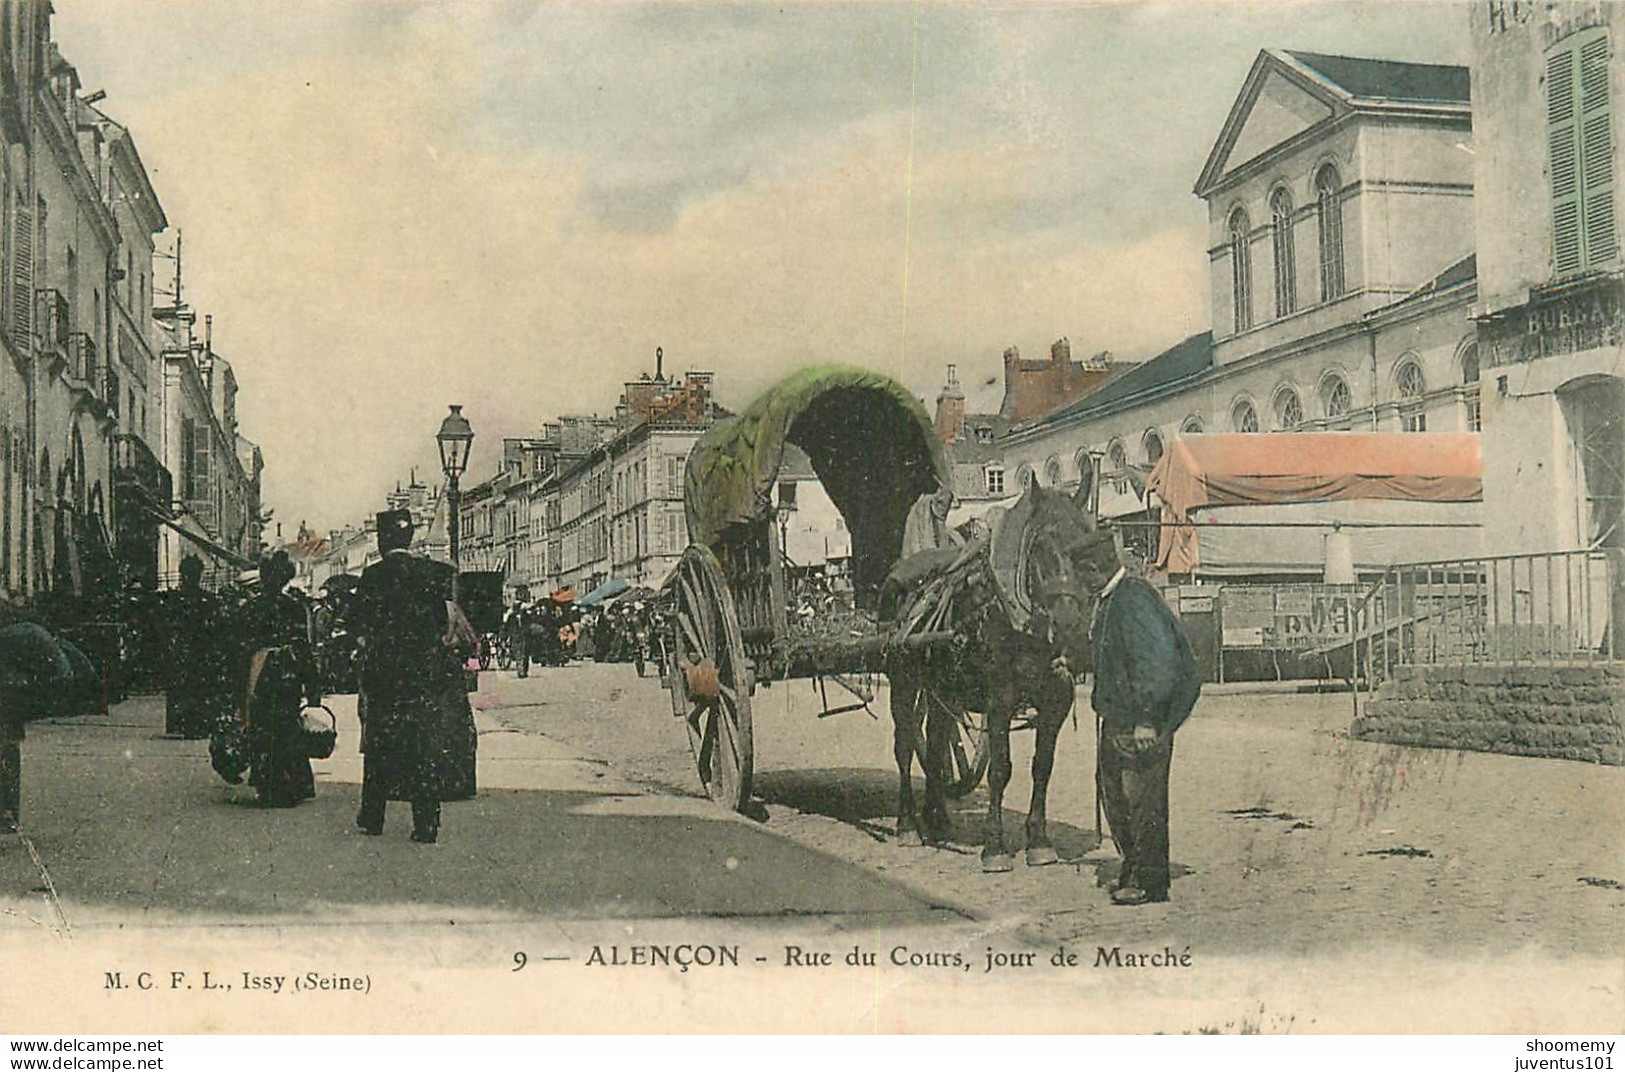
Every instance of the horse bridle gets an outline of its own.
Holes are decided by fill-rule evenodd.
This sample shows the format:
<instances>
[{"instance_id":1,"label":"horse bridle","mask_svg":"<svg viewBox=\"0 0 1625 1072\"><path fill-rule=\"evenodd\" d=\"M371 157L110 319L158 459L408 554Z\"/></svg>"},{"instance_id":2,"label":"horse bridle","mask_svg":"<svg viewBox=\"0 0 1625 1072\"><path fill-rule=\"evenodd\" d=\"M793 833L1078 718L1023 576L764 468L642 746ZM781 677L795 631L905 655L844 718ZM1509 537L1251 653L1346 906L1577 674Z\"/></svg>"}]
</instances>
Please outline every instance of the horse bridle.
<instances>
[{"instance_id":1,"label":"horse bridle","mask_svg":"<svg viewBox=\"0 0 1625 1072\"><path fill-rule=\"evenodd\" d=\"M1035 553L1039 543L1039 533L1029 532L1024 538L1021 553L1020 583L1030 602L1052 623L1055 619L1054 609L1063 601L1070 601L1086 610L1098 596L1098 592L1086 586L1080 588L1074 579L1075 571L1068 554L1072 544L1053 545L1052 541L1046 540L1044 549L1057 567L1054 574L1047 573L1040 564L1039 558Z\"/></svg>"}]
</instances>

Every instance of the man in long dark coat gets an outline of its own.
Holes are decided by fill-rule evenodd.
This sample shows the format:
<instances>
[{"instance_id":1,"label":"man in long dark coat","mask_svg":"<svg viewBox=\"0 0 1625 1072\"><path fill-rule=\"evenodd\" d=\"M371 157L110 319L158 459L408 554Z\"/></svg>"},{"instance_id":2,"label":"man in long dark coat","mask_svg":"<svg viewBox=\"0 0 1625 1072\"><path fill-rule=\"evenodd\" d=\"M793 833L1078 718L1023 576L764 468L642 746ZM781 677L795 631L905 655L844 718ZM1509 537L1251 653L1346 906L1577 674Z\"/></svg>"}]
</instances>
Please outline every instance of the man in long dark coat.
<instances>
[{"instance_id":1,"label":"man in long dark coat","mask_svg":"<svg viewBox=\"0 0 1625 1072\"><path fill-rule=\"evenodd\" d=\"M382 833L387 800L410 801L413 815L412 841L432 844L438 837L441 803L474 796L476 735L453 631L450 567L409 553L413 524L409 510L390 510L377 515L378 546L384 557L364 571L357 591L355 617L363 648L361 683L363 786L357 825L367 835Z\"/></svg>"},{"instance_id":2,"label":"man in long dark coat","mask_svg":"<svg viewBox=\"0 0 1625 1072\"><path fill-rule=\"evenodd\" d=\"M219 598L201 587L204 564L195 556L187 555L180 564L180 585L164 606L167 672L165 734L192 739L207 738L221 715L231 707L229 658L222 644L223 613Z\"/></svg>"},{"instance_id":3,"label":"man in long dark coat","mask_svg":"<svg viewBox=\"0 0 1625 1072\"><path fill-rule=\"evenodd\" d=\"M1103 723L1097 758L1097 779L1108 823L1124 860L1111 898L1120 905L1167 901L1170 881L1168 822L1168 783L1175 732L1191 713L1200 692L1200 679L1194 655L1181 625L1154 587L1122 568L1112 539L1104 534L1085 553L1079 570L1086 585L1101 593L1091 631L1094 684L1092 702Z\"/></svg>"}]
</instances>

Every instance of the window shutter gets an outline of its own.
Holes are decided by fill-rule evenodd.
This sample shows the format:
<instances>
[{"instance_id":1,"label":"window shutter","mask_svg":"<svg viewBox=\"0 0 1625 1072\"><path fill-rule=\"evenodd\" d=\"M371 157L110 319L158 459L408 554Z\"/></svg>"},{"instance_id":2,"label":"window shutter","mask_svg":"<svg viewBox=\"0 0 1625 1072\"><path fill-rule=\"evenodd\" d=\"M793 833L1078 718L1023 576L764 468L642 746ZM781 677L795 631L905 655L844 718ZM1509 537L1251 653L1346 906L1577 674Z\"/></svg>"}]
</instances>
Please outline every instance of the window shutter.
<instances>
[{"instance_id":1,"label":"window shutter","mask_svg":"<svg viewBox=\"0 0 1625 1072\"><path fill-rule=\"evenodd\" d=\"M1553 229L1553 266L1555 274L1566 274L1578 270L1583 264L1580 228L1580 203L1578 175L1578 130L1575 111L1575 51L1570 47L1548 56L1546 77L1547 85L1548 133Z\"/></svg>"},{"instance_id":2,"label":"window shutter","mask_svg":"<svg viewBox=\"0 0 1625 1072\"><path fill-rule=\"evenodd\" d=\"M1587 266L1598 266L1611 260L1617 252L1617 235L1613 191L1613 152L1608 87L1609 42L1606 36L1599 35L1581 43L1579 50L1580 121L1580 202L1582 206L1584 259Z\"/></svg>"},{"instance_id":3,"label":"window shutter","mask_svg":"<svg viewBox=\"0 0 1625 1072\"><path fill-rule=\"evenodd\" d=\"M15 345L25 352L31 350L33 315L33 255L34 239L33 216L29 208L20 203L15 206L13 216L14 223L12 277L12 331Z\"/></svg>"}]
</instances>

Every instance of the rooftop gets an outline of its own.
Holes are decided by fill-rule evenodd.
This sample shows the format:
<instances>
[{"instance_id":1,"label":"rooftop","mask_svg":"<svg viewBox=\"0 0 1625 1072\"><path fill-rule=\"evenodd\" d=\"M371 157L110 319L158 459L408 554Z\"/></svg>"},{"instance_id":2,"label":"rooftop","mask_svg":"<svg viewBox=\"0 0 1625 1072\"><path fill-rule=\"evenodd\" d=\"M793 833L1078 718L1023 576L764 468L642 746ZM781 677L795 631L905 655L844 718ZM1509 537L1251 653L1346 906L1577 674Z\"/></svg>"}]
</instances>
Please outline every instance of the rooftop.
<instances>
[{"instance_id":1,"label":"rooftop","mask_svg":"<svg viewBox=\"0 0 1625 1072\"><path fill-rule=\"evenodd\" d=\"M1470 77L1467 67L1340 56L1290 50L1285 53L1302 66L1354 97L1423 103L1470 103Z\"/></svg>"}]
</instances>

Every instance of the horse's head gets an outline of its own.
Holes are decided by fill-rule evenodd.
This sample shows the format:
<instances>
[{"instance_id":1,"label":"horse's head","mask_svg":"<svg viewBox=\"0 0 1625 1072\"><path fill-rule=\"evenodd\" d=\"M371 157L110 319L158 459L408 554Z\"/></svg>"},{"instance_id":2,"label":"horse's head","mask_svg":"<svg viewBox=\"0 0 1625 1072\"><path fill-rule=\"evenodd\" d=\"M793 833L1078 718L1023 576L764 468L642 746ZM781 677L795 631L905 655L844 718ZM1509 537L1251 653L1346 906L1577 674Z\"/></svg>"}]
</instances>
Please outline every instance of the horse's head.
<instances>
[{"instance_id":1,"label":"horse's head","mask_svg":"<svg viewBox=\"0 0 1625 1072\"><path fill-rule=\"evenodd\" d=\"M1089 484L1087 480L1073 496L1031 485L1027 492L1033 507L1023 538L1024 548L1022 585L1040 626L1074 670L1080 673L1089 666L1089 629L1099 591L1111 574L1100 577L1098 549L1102 542L1112 544L1111 534L1097 531L1097 521L1089 505Z\"/></svg>"}]
</instances>

